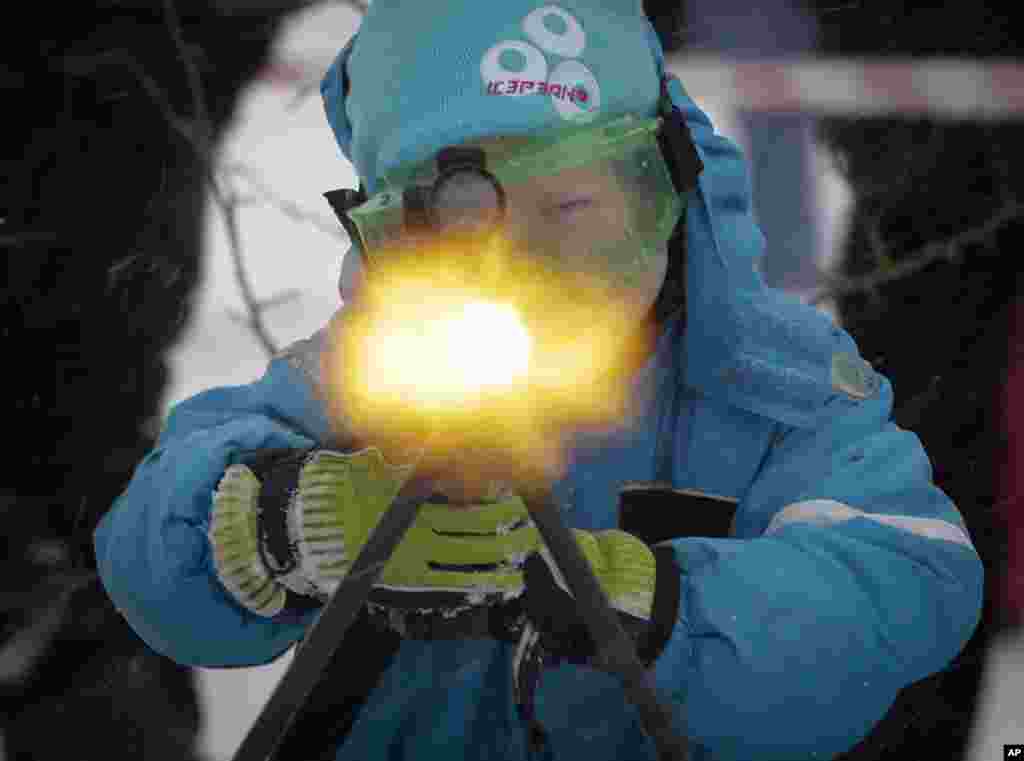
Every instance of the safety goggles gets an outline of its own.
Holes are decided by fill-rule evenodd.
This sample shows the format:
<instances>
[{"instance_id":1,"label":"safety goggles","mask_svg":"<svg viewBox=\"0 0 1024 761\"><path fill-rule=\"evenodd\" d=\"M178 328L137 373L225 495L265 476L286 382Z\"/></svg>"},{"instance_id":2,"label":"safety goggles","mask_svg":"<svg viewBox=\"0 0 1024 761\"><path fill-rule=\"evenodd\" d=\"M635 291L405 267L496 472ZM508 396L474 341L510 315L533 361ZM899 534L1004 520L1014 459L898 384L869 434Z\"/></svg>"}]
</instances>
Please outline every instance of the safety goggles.
<instances>
[{"instance_id":1,"label":"safety goggles","mask_svg":"<svg viewBox=\"0 0 1024 761\"><path fill-rule=\"evenodd\" d=\"M530 197L536 187L582 176L616 186L625 200L627 213L618 234L587 248L586 258L596 266L619 271L628 281L631 271L643 269L645 253L665 245L681 213L684 193L693 187L701 166L677 111L667 116L642 119L629 114L599 126L572 126L526 136L498 137L476 144L443 148L429 161L399 168L383 177L380 190L368 199L361 191L341 190L325 194L354 243L358 245L370 271L444 241L472 242L479 250L485 243L508 234L516 200ZM560 237L558 226L549 226L522 245L533 255L554 247ZM579 216L564 223L574 225Z\"/></svg>"}]
</instances>

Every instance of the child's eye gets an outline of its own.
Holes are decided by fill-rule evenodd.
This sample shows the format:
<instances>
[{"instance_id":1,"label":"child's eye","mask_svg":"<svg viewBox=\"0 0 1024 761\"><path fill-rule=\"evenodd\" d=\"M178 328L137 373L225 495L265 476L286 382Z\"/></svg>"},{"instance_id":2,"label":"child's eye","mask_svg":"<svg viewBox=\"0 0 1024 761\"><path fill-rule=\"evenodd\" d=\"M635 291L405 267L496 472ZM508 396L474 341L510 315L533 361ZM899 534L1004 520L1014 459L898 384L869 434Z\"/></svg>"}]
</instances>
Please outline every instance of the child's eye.
<instances>
[{"instance_id":1,"label":"child's eye","mask_svg":"<svg viewBox=\"0 0 1024 761\"><path fill-rule=\"evenodd\" d=\"M580 197L565 200L556 204L555 209L559 214L567 214L585 209L594 205L594 199L587 197Z\"/></svg>"}]
</instances>

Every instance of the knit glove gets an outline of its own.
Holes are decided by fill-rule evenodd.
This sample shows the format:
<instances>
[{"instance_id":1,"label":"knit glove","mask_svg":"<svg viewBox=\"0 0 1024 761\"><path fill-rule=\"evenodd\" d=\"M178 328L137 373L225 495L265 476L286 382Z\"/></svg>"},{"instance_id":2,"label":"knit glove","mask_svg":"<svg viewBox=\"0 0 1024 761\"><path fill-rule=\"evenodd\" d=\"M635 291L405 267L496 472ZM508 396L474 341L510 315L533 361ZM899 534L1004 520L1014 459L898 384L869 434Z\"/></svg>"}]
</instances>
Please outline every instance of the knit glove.
<instances>
[{"instance_id":1,"label":"knit glove","mask_svg":"<svg viewBox=\"0 0 1024 761\"><path fill-rule=\"evenodd\" d=\"M235 600L256 614L269 617L310 600L324 602L344 578L370 535L415 466L391 466L377 448L369 448L349 454L323 449L267 453L256 459L228 467L214 494L210 534L217 577ZM469 625L456 614L509 601L524 592L523 565L526 556L540 546L540 539L521 499L497 494L481 497L479 507L451 511L446 504L426 502L390 558L369 597L370 612L386 615L391 626L407 636L444 637ZM490 636L489 622L477 616L473 620L480 636Z\"/></svg>"},{"instance_id":2,"label":"knit glove","mask_svg":"<svg viewBox=\"0 0 1024 761\"><path fill-rule=\"evenodd\" d=\"M386 464L380 451L372 448L349 454L324 450L270 450L227 468L214 493L209 534L217 577L236 601L255 614L269 618L281 612L288 602L297 603L296 597L325 601L354 561L372 529L412 472L412 466L397 467Z\"/></svg>"}]
</instances>

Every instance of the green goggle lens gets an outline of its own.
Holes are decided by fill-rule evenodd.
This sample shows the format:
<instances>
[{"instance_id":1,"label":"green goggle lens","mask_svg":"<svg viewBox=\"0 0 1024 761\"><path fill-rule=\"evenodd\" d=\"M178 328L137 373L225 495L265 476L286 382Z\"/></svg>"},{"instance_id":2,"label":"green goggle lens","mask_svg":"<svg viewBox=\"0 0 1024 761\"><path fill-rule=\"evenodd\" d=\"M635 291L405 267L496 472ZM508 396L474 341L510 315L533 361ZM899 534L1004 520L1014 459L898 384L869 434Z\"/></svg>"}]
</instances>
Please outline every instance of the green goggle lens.
<instances>
[{"instance_id":1,"label":"green goggle lens","mask_svg":"<svg viewBox=\"0 0 1024 761\"><path fill-rule=\"evenodd\" d=\"M625 191L629 220L622 233L639 250L667 241L681 212L683 202L676 191L658 141L661 118L641 119L628 115L598 127L569 127L536 135L494 138L468 150L477 154L477 164L468 161L458 166L431 161L397 169L384 177L381 190L365 202L348 210L348 215L370 266L386 259L391 251L404 251L441 233L497 229L505 222L506 199L535 199L538 205L549 202L536 189L554 185L570 190L578 177L605 178ZM558 183L559 176L570 183Z\"/></svg>"}]
</instances>

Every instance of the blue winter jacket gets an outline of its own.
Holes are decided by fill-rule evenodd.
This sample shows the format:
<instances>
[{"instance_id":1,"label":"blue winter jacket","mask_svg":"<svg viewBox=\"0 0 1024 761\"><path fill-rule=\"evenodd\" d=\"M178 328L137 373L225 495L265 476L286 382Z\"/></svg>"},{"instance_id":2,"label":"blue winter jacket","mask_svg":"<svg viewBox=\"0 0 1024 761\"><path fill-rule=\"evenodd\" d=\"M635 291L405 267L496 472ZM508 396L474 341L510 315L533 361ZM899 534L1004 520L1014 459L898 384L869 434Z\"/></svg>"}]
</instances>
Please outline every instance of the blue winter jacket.
<instances>
[{"instance_id":1,"label":"blue winter jacket","mask_svg":"<svg viewBox=\"0 0 1024 761\"><path fill-rule=\"evenodd\" d=\"M706 116L686 97L686 117L706 169L688 207L687 329L670 322L649 362L632 379L639 419L609 434L577 437L569 471L554 489L573 526L587 530L615 527L618 492L628 482L660 482L720 498L710 503L735 512L728 538L687 537L670 540L681 570L681 605L672 637L653 668L657 688L677 710L678 728L692 740L693 760L748 761L827 759L852 747L885 714L900 689L947 666L979 623L984 572L960 513L933 481L931 466L918 438L890 422L892 390L860 357L853 341L825 315L764 287L753 267L764 243L753 219L747 174L739 149L714 132ZM99 573L112 600L148 645L182 664L211 667L267 664L301 638L314 613L299 621L262 619L235 604L216 579L207 538L213 489L227 466L264 447L307 447L327 439L327 423L316 395L318 337L289 348L251 385L212 389L175 406L156 446L95 531ZM512 699L509 644L486 640L454 642L404 641L336 756L339 761L494 759L520 761L531 757ZM654 761L656 751L612 676L568 664L547 673L537 695L537 715L550 734L546 758L597 761Z\"/></svg>"}]
</instances>

